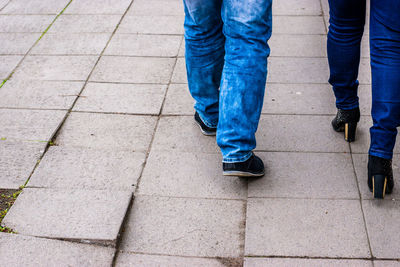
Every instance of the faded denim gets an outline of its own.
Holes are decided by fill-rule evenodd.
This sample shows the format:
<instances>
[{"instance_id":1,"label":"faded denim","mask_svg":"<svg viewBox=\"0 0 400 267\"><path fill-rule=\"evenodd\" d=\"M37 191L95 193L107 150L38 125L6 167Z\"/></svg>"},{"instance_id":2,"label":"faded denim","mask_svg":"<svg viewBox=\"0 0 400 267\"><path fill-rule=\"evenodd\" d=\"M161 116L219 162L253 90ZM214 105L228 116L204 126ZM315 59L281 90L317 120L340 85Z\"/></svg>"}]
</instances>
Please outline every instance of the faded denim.
<instances>
[{"instance_id":1,"label":"faded denim","mask_svg":"<svg viewBox=\"0 0 400 267\"><path fill-rule=\"evenodd\" d=\"M270 49L267 42L271 36L272 20L272 14L271 10L272 0L184 0L185 12L185 53L189 91L195 100L195 109L208 127L217 127L217 141L223 156L223 162L241 162L246 160L252 155L252 151L256 146L255 133L257 129L263 102L267 71L267 59L270 53Z\"/></svg>"},{"instance_id":2,"label":"faded denim","mask_svg":"<svg viewBox=\"0 0 400 267\"><path fill-rule=\"evenodd\" d=\"M371 155L388 159L392 158L397 132L396 127L400 126L400 0L371 0L370 27L370 43L372 78L372 111L373 125L370 129L371 141L369 153ZM330 77L329 81L332 85L336 98L336 105L338 109L348 110L359 106L357 93L358 83L357 78L360 59L360 45L364 27L366 0L329 0L330 10L330 23L328 37L328 57L330 69Z\"/></svg>"}]
</instances>

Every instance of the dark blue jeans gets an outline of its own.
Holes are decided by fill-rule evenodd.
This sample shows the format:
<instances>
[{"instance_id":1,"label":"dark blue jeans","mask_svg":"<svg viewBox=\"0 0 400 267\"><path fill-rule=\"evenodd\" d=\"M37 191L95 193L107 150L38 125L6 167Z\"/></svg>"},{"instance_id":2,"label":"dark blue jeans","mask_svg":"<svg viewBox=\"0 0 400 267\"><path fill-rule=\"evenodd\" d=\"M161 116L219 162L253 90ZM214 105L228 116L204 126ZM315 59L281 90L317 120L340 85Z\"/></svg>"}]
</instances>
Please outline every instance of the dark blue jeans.
<instances>
[{"instance_id":1,"label":"dark blue jeans","mask_svg":"<svg viewBox=\"0 0 400 267\"><path fill-rule=\"evenodd\" d=\"M372 111L373 125L370 129L371 141L369 154L391 160L396 139L397 131L396 127L400 126L400 0L371 0L370 29L370 43L372 78ZM330 69L330 77L329 81L333 87L336 98L336 108L346 110L355 108L359 106L357 93L358 83L357 78L360 59L360 44L364 29L366 0L329 0L330 12L330 23L328 37L328 57Z\"/></svg>"},{"instance_id":2,"label":"dark blue jeans","mask_svg":"<svg viewBox=\"0 0 400 267\"><path fill-rule=\"evenodd\" d=\"M271 35L272 19L271 6L273 0L184 0L185 12L185 34L186 64L189 90L195 101L195 109L205 124L210 127L217 127L217 142L222 152L224 162L241 162L246 160L251 156L251 152L256 146L255 133L257 129L263 102L267 71L267 58L271 52L267 43Z\"/></svg>"}]
</instances>

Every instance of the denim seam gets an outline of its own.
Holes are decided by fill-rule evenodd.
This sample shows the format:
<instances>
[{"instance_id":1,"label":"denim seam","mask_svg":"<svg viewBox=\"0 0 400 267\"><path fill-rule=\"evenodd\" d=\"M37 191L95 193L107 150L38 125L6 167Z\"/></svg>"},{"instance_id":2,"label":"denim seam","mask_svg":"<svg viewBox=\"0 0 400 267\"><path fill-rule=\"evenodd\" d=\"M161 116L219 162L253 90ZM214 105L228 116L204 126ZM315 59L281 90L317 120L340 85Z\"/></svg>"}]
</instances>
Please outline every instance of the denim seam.
<instances>
[{"instance_id":1,"label":"denim seam","mask_svg":"<svg viewBox=\"0 0 400 267\"><path fill-rule=\"evenodd\" d=\"M249 159L253 154L254 153L250 152L249 153L244 156L243 156L239 158L228 159L224 158L222 162L225 163L236 163L243 162Z\"/></svg>"}]
</instances>

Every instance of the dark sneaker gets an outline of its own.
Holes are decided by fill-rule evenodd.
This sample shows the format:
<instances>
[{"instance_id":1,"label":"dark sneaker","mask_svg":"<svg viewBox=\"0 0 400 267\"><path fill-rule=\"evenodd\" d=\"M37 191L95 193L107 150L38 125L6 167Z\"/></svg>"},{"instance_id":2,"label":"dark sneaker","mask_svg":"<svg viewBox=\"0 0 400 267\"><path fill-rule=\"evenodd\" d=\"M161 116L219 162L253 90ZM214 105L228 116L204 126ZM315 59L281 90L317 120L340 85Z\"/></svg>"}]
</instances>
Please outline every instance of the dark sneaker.
<instances>
[{"instance_id":1,"label":"dark sneaker","mask_svg":"<svg viewBox=\"0 0 400 267\"><path fill-rule=\"evenodd\" d=\"M216 134L217 128L213 128L209 127L206 125L204 123L201 119L198 113L196 112L194 116L195 121L199 126L202 133L207 136L215 136Z\"/></svg>"},{"instance_id":2,"label":"dark sneaker","mask_svg":"<svg viewBox=\"0 0 400 267\"><path fill-rule=\"evenodd\" d=\"M263 176L265 172L264 169L264 165L261 159L253 154L249 159L243 162L229 163L223 163L223 175L230 176L252 177L259 177Z\"/></svg>"}]
</instances>

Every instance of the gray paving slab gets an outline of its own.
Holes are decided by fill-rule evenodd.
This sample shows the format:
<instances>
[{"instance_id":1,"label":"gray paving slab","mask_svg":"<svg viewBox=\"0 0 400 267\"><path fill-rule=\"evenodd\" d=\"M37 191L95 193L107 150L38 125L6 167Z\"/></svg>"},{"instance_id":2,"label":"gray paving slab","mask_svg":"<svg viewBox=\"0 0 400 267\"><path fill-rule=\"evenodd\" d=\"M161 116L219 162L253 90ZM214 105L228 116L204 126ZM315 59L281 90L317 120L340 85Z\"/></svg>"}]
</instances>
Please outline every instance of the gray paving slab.
<instances>
[{"instance_id":1,"label":"gray paving slab","mask_svg":"<svg viewBox=\"0 0 400 267\"><path fill-rule=\"evenodd\" d=\"M0 119L1 123L0 132L0 138L4 138L8 141L49 141L66 114L66 111L61 111L29 110L4 109L0 109Z\"/></svg>"},{"instance_id":2,"label":"gray paving slab","mask_svg":"<svg viewBox=\"0 0 400 267\"><path fill-rule=\"evenodd\" d=\"M116 33L127 33L158 34L169 34L182 35L184 32L183 26L184 20L184 16L126 16L121 23Z\"/></svg>"},{"instance_id":3,"label":"gray paving slab","mask_svg":"<svg viewBox=\"0 0 400 267\"><path fill-rule=\"evenodd\" d=\"M321 5L324 17L325 16L329 16L329 4L328 0L321 0L320 3L321 1Z\"/></svg>"},{"instance_id":4,"label":"gray paving slab","mask_svg":"<svg viewBox=\"0 0 400 267\"><path fill-rule=\"evenodd\" d=\"M400 259L400 252L398 248L398 242L400 235L398 228L400 221L400 203L398 200L394 201L389 197L383 201L375 200L365 200L362 202L364 213L372 251L374 257L384 259Z\"/></svg>"},{"instance_id":5,"label":"gray paving slab","mask_svg":"<svg viewBox=\"0 0 400 267\"><path fill-rule=\"evenodd\" d=\"M0 90L0 107L21 108L57 109L68 109L72 106L73 102L77 97L83 85L83 82L48 81L11 79L6 82Z\"/></svg>"},{"instance_id":6,"label":"gray paving slab","mask_svg":"<svg viewBox=\"0 0 400 267\"><path fill-rule=\"evenodd\" d=\"M343 133L338 133L333 130L331 124L332 116L320 116L298 115L289 116L287 115L262 115L260 121L256 135L257 141L257 150L274 151L312 152L349 152L349 147L348 143L344 141L344 137Z\"/></svg>"},{"instance_id":7,"label":"gray paving slab","mask_svg":"<svg viewBox=\"0 0 400 267\"><path fill-rule=\"evenodd\" d=\"M52 146L46 153L27 185L29 187L69 189L102 190L118 190L133 191L137 185L137 181L141 173L146 154L126 151L115 151L72 148Z\"/></svg>"},{"instance_id":8,"label":"gray paving slab","mask_svg":"<svg viewBox=\"0 0 400 267\"><path fill-rule=\"evenodd\" d=\"M43 144L34 142L16 142L0 141L0 188L5 189L17 189L21 186L25 184L44 150Z\"/></svg>"},{"instance_id":9,"label":"gray paving slab","mask_svg":"<svg viewBox=\"0 0 400 267\"><path fill-rule=\"evenodd\" d=\"M371 86L369 85L359 85L358 92L360 107L360 108L361 115L371 115L371 107L372 97Z\"/></svg>"},{"instance_id":10,"label":"gray paving slab","mask_svg":"<svg viewBox=\"0 0 400 267\"><path fill-rule=\"evenodd\" d=\"M364 260L353 260L319 259L312 259L290 258L245 258L244 263L244 267L266 267L270 266L289 267L295 266L298 267L339 267L343 266L354 267L373 267L372 261Z\"/></svg>"},{"instance_id":11,"label":"gray paving slab","mask_svg":"<svg viewBox=\"0 0 400 267\"><path fill-rule=\"evenodd\" d=\"M121 18L121 15L66 15L64 14L57 19L47 33L112 33L116 27L118 23Z\"/></svg>"},{"instance_id":12,"label":"gray paving slab","mask_svg":"<svg viewBox=\"0 0 400 267\"><path fill-rule=\"evenodd\" d=\"M0 54L9 55L20 54L24 54L28 52L28 51L35 42L40 36L40 33L0 33L0 43L2 44L0 47Z\"/></svg>"},{"instance_id":13,"label":"gray paving slab","mask_svg":"<svg viewBox=\"0 0 400 267\"><path fill-rule=\"evenodd\" d=\"M355 153L368 153L369 148L370 144L370 134L369 130L372 125L373 125L372 118L371 116L361 116L360 121L357 126L356 137L356 141L351 143L352 152ZM400 153L400 146L399 142L397 142L394 148L394 153Z\"/></svg>"},{"instance_id":14,"label":"gray paving slab","mask_svg":"<svg viewBox=\"0 0 400 267\"><path fill-rule=\"evenodd\" d=\"M194 101L189 92L188 85L186 84L170 84L165 101L163 109L163 114L169 114L190 115L194 115Z\"/></svg>"},{"instance_id":15,"label":"gray paving slab","mask_svg":"<svg viewBox=\"0 0 400 267\"><path fill-rule=\"evenodd\" d=\"M156 35L125 34L117 34L113 36L113 37L109 45L105 51L104 55L116 55L139 56L144 56L167 57L173 57L177 56L181 41L182 37L178 36Z\"/></svg>"},{"instance_id":16,"label":"gray paving slab","mask_svg":"<svg viewBox=\"0 0 400 267\"><path fill-rule=\"evenodd\" d=\"M271 56L296 57L327 57L326 39L327 39L325 35L309 35L279 34L273 34L270 39L268 43L271 49ZM282 1L281 4L286 2Z\"/></svg>"},{"instance_id":17,"label":"gray paving slab","mask_svg":"<svg viewBox=\"0 0 400 267\"><path fill-rule=\"evenodd\" d=\"M262 178L249 181L248 186L248 197L254 197L279 198L317 198L340 199L359 199L357 185L350 155L346 153L299 153L274 152L270 153L257 153L265 163L266 169L266 175Z\"/></svg>"},{"instance_id":18,"label":"gray paving slab","mask_svg":"<svg viewBox=\"0 0 400 267\"><path fill-rule=\"evenodd\" d=\"M11 1L9 0L0 0L0 10L6 6L4 5L6 5Z\"/></svg>"},{"instance_id":19,"label":"gray paving slab","mask_svg":"<svg viewBox=\"0 0 400 267\"><path fill-rule=\"evenodd\" d=\"M273 3L272 8L272 13L275 15L316 15L318 16L322 14L322 11L320 1L312 0L288 0L284 1L277 1Z\"/></svg>"},{"instance_id":20,"label":"gray paving slab","mask_svg":"<svg viewBox=\"0 0 400 267\"><path fill-rule=\"evenodd\" d=\"M176 256L215 257L238 257L242 254L242 250L244 230L244 208L245 203L241 201L231 200L192 199L180 198L169 198L138 196L134 202L120 248L125 251Z\"/></svg>"},{"instance_id":21,"label":"gray paving slab","mask_svg":"<svg viewBox=\"0 0 400 267\"><path fill-rule=\"evenodd\" d=\"M174 116L170 117L162 117L159 122L153 142L152 150L157 151L171 151L198 153L200 152L205 153L219 153L219 149L213 136L204 136L201 132L198 125L195 122L193 116Z\"/></svg>"},{"instance_id":22,"label":"gray paving slab","mask_svg":"<svg viewBox=\"0 0 400 267\"><path fill-rule=\"evenodd\" d=\"M120 150L135 151L146 151L150 143L156 122L156 118L148 116L140 116L107 114L85 113L79 113L73 112L68 118L60 132L56 141L57 145L87 148L92 148Z\"/></svg>"},{"instance_id":23,"label":"gray paving slab","mask_svg":"<svg viewBox=\"0 0 400 267\"><path fill-rule=\"evenodd\" d=\"M335 115L337 111L335 105L335 98L330 85L326 84L292 84L268 83L266 86L263 109L262 108L262 113L275 114L331 114Z\"/></svg>"},{"instance_id":24,"label":"gray paving slab","mask_svg":"<svg viewBox=\"0 0 400 267\"><path fill-rule=\"evenodd\" d=\"M74 108L74 110L83 111L106 112L131 113L140 114L150 114L157 115L159 114L166 90L166 85L148 84L122 84L100 83L89 83L86 87Z\"/></svg>"},{"instance_id":25,"label":"gray paving slab","mask_svg":"<svg viewBox=\"0 0 400 267\"><path fill-rule=\"evenodd\" d=\"M308 84L313 83L326 83L329 77L328 62L326 58L307 58L269 57L268 75L267 80L271 83L304 83Z\"/></svg>"},{"instance_id":26,"label":"gray paving slab","mask_svg":"<svg viewBox=\"0 0 400 267\"><path fill-rule=\"evenodd\" d=\"M98 56L27 56L13 75L12 79L18 79L57 80L80 81L85 81L97 60Z\"/></svg>"},{"instance_id":27,"label":"gray paving slab","mask_svg":"<svg viewBox=\"0 0 400 267\"><path fill-rule=\"evenodd\" d=\"M122 16L132 1L130 0L99 0L95 1L89 0L81 0L79 1L73 1L70 5L65 11L66 14L121 14Z\"/></svg>"},{"instance_id":28,"label":"gray paving slab","mask_svg":"<svg viewBox=\"0 0 400 267\"><path fill-rule=\"evenodd\" d=\"M184 37L180 47L178 54L179 57L184 57L185 55L185 42Z\"/></svg>"},{"instance_id":29,"label":"gray paving slab","mask_svg":"<svg viewBox=\"0 0 400 267\"><path fill-rule=\"evenodd\" d=\"M50 0L32 0L28 1L22 0L13 0L2 10L1 10L0 14L53 14L57 14L63 10L66 6L70 0L56 0L58 1Z\"/></svg>"},{"instance_id":30,"label":"gray paving slab","mask_svg":"<svg viewBox=\"0 0 400 267\"><path fill-rule=\"evenodd\" d=\"M370 59L368 58L361 58L360 63L359 70L359 74L358 79L361 85L362 84L371 84L371 74Z\"/></svg>"},{"instance_id":31,"label":"gray paving slab","mask_svg":"<svg viewBox=\"0 0 400 267\"><path fill-rule=\"evenodd\" d=\"M13 229L19 233L25 235L73 240L78 240L82 242L96 242L107 245L115 245L116 241L122 222L131 199L131 193L127 191L89 190L38 189L25 188L7 214L3 220L2 225Z\"/></svg>"},{"instance_id":32,"label":"gray paving slab","mask_svg":"<svg viewBox=\"0 0 400 267\"><path fill-rule=\"evenodd\" d=\"M187 75L185 62L185 58L178 58L174 69L171 81L173 83L187 83Z\"/></svg>"},{"instance_id":33,"label":"gray paving slab","mask_svg":"<svg viewBox=\"0 0 400 267\"><path fill-rule=\"evenodd\" d=\"M273 33L276 34L326 34L326 31L323 19L321 16L273 16Z\"/></svg>"},{"instance_id":34,"label":"gray paving slab","mask_svg":"<svg viewBox=\"0 0 400 267\"><path fill-rule=\"evenodd\" d=\"M365 199L373 199L373 196L368 187L367 182L368 172L367 174L368 154L352 154L354 166L358 180L359 185L362 198ZM400 154L394 154L393 158L393 162L392 164L395 183L395 187L391 195L387 195L387 199L400 199L400 193L396 186L400 184Z\"/></svg>"},{"instance_id":35,"label":"gray paving slab","mask_svg":"<svg viewBox=\"0 0 400 267\"><path fill-rule=\"evenodd\" d=\"M95 33L97 34L89 33L57 33L55 34L47 33L40 41L32 50L30 54L35 55L99 55L107 44L107 42L111 36L111 33Z\"/></svg>"},{"instance_id":36,"label":"gray paving slab","mask_svg":"<svg viewBox=\"0 0 400 267\"><path fill-rule=\"evenodd\" d=\"M27 267L46 266L110 266L112 262L114 253L114 249L105 247L54 240L20 235L0 233L0 256L2 259L2 265L7 266L25 266Z\"/></svg>"},{"instance_id":37,"label":"gray paving slab","mask_svg":"<svg viewBox=\"0 0 400 267\"><path fill-rule=\"evenodd\" d=\"M54 15L0 15L0 32L13 33L40 33L44 31L51 23L55 17Z\"/></svg>"},{"instance_id":38,"label":"gray paving slab","mask_svg":"<svg viewBox=\"0 0 400 267\"><path fill-rule=\"evenodd\" d=\"M175 58L160 58L138 57L125 57L103 56L94 71L90 79L91 81L110 82L133 83L149 83L168 84L172 71L175 62Z\"/></svg>"},{"instance_id":39,"label":"gray paving slab","mask_svg":"<svg viewBox=\"0 0 400 267\"><path fill-rule=\"evenodd\" d=\"M299 199L249 199L247 209L246 237L245 254L251 256L291 256L324 257L338 257L355 258L370 257L368 242L364 226L359 200L321 200Z\"/></svg>"},{"instance_id":40,"label":"gray paving slab","mask_svg":"<svg viewBox=\"0 0 400 267\"><path fill-rule=\"evenodd\" d=\"M239 199L247 199L247 180L236 177L224 177L222 174L222 158L220 153L216 154L175 152L164 152L152 151L148 159L142 176L138 194L162 196L208 198Z\"/></svg>"},{"instance_id":41,"label":"gray paving slab","mask_svg":"<svg viewBox=\"0 0 400 267\"><path fill-rule=\"evenodd\" d=\"M364 33L361 44L361 56L366 58L370 57L369 39L369 35L365 33Z\"/></svg>"},{"instance_id":42,"label":"gray paving slab","mask_svg":"<svg viewBox=\"0 0 400 267\"><path fill-rule=\"evenodd\" d=\"M165 0L137 0L139 1L134 1L132 6L130 10L128 11L127 16L133 15L144 16L160 16L165 15L184 16L184 12L183 1L177 0L163 1Z\"/></svg>"},{"instance_id":43,"label":"gray paving slab","mask_svg":"<svg viewBox=\"0 0 400 267\"><path fill-rule=\"evenodd\" d=\"M140 266L155 267L159 266L172 267L184 267L188 266L199 267L205 266L216 267L222 267L226 266L222 260L207 258L183 257L170 256L150 255L139 254L120 252L118 255L115 266L119 267L128 266Z\"/></svg>"},{"instance_id":44,"label":"gray paving slab","mask_svg":"<svg viewBox=\"0 0 400 267\"><path fill-rule=\"evenodd\" d=\"M0 80L3 80L7 78L12 72L22 58L24 56L14 55L8 55L6 56L0 56Z\"/></svg>"},{"instance_id":45,"label":"gray paving slab","mask_svg":"<svg viewBox=\"0 0 400 267\"><path fill-rule=\"evenodd\" d=\"M381 261L377 260L375 261L374 262L374 267L396 267L400 266L400 261L391 261L385 260Z\"/></svg>"}]
</instances>

